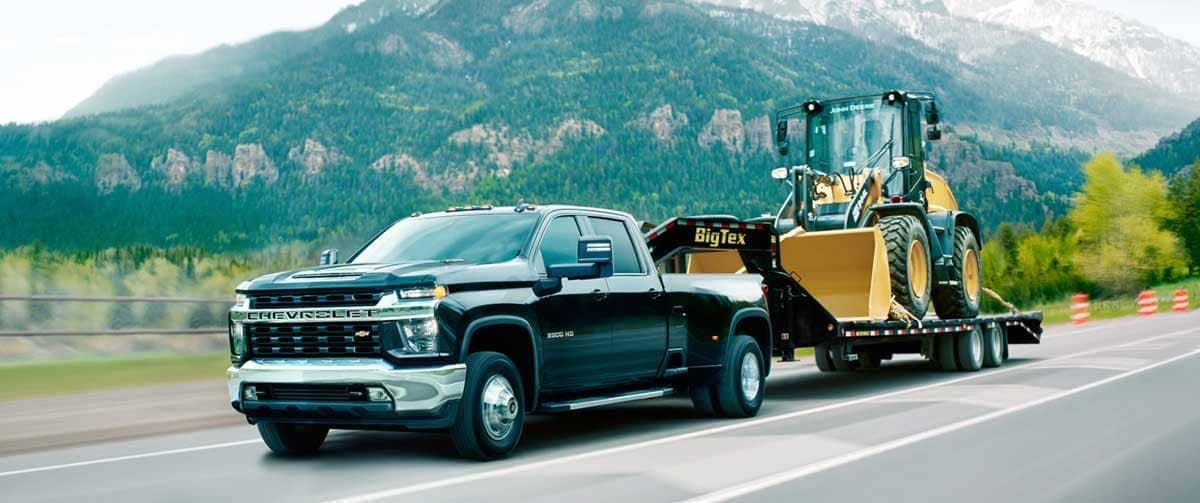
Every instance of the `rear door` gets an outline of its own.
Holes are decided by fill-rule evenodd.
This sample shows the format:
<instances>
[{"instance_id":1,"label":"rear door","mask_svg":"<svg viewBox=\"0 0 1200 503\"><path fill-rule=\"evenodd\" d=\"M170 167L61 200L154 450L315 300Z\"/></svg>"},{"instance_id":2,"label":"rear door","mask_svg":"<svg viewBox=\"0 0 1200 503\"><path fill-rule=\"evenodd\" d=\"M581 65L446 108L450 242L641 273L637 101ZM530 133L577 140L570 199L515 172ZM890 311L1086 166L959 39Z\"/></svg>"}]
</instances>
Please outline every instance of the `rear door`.
<instances>
[{"instance_id":1,"label":"rear door","mask_svg":"<svg viewBox=\"0 0 1200 503\"><path fill-rule=\"evenodd\" d=\"M561 292L540 298L535 305L543 336L543 385L547 391L570 391L598 386L608 373L612 355L612 343L608 317L610 309L609 287L605 279L564 280ZM535 264L543 278L548 265L577 263L578 240L586 223L583 218L572 215L553 216L545 228L536 247Z\"/></svg>"},{"instance_id":2,"label":"rear door","mask_svg":"<svg viewBox=\"0 0 1200 503\"><path fill-rule=\"evenodd\" d=\"M649 262L647 253L634 242L642 236L623 218L592 215L588 217L592 234L611 237L613 245L613 275L607 279L611 299L610 303L613 351L612 372L625 378L643 378L656 376L667 347L667 300L661 280Z\"/></svg>"}]
</instances>

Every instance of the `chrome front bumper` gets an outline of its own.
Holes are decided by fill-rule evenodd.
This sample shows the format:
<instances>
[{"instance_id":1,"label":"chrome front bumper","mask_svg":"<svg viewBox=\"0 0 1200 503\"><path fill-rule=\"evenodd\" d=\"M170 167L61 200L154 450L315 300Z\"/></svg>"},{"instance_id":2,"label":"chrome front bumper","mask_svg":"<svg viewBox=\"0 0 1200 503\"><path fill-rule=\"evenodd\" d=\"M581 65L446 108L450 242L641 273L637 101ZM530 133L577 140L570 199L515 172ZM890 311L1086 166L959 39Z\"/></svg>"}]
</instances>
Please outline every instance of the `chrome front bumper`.
<instances>
[{"instance_id":1,"label":"chrome front bumper","mask_svg":"<svg viewBox=\"0 0 1200 503\"><path fill-rule=\"evenodd\" d=\"M447 404L458 400L462 397L466 374L466 365L461 363L435 367L397 368L382 359L253 359L237 367L227 369L229 398L234 405L242 403L242 385L249 383L280 384L349 384L382 385L393 398L391 410L397 417L428 416L440 415Z\"/></svg>"}]
</instances>

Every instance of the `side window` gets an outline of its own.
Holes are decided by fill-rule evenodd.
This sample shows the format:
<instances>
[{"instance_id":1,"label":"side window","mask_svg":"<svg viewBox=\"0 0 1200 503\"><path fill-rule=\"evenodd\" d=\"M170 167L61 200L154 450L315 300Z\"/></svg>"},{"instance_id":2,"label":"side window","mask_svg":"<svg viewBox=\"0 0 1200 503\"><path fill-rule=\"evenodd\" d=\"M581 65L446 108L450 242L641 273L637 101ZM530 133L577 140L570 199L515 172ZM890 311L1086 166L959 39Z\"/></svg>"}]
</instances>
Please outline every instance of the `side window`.
<instances>
[{"instance_id":1,"label":"side window","mask_svg":"<svg viewBox=\"0 0 1200 503\"><path fill-rule=\"evenodd\" d=\"M589 217L593 228L598 235L608 236L612 238L613 248L614 273L620 274L625 273L639 274L643 272L637 257L633 243L625 225L622 221L604 218Z\"/></svg>"},{"instance_id":2,"label":"side window","mask_svg":"<svg viewBox=\"0 0 1200 503\"><path fill-rule=\"evenodd\" d=\"M556 218L549 224L541 242L539 251L544 266L560 264L572 264L578 262L578 240L581 234L574 216L561 216Z\"/></svg>"}]
</instances>

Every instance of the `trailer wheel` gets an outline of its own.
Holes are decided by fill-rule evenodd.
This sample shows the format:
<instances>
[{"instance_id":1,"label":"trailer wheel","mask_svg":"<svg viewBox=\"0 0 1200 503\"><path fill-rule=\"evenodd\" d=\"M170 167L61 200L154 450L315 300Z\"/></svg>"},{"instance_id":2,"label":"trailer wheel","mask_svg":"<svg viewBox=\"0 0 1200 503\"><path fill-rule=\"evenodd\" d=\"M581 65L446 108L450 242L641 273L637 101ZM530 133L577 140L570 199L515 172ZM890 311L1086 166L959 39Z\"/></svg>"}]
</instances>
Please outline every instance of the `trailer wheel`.
<instances>
[{"instance_id":1,"label":"trailer wheel","mask_svg":"<svg viewBox=\"0 0 1200 503\"><path fill-rule=\"evenodd\" d=\"M847 372L855 370L857 367L857 362L847 361L846 356L845 345L837 344L831 347L830 354L834 369L839 372Z\"/></svg>"},{"instance_id":2,"label":"trailer wheel","mask_svg":"<svg viewBox=\"0 0 1200 503\"><path fill-rule=\"evenodd\" d=\"M882 355L873 351L867 351L865 352L859 352L858 355L859 368L868 370L872 370L881 368Z\"/></svg>"},{"instance_id":3,"label":"trailer wheel","mask_svg":"<svg viewBox=\"0 0 1200 503\"><path fill-rule=\"evenodd\" d=\"M515 449L523 432L525 409L522 382L517 368L509 358L500 353L484 351L470 354L467 359L467 377L456 418L450 430L452 441L458 453L464 457L485 460L500 458L508 455Z\"/></svg>"},{"instance_id":4,"label":"trailer wheel","mask_svg":"<svg viewBox=\"0 0 1200 503\"><path fill-rule=\"evenodd\" d=\"M834 372L836 369L833 364L833 360L831 356L830 348L828 344L819 344L814 347L814 358L816 365L821 372Z\"/></svg>"},{"instance_id":5,"label":"trailer wheel","mask_svg":"<svg viewBox=\"0 0 1200 503\"><path fill-rule=\"evenodd\" d=\"M943 371L954 371L958 370L957 353L955 347L956 336L953 334L944 334L937 336L936 340L937 346L935 361Z\"/></svg>"},{"instance_id":6,"label":"trailer wheel","mask_svg":"<svg viewBox=\"0 0 1200 503\"><path fill-rule=\"evenodd\" d=\"M765 389L765 373L763 369L763 357L756 341L751 337L744 335L736 335L730 342L716 387L717 408L727 417L741 418L755 416L761 406Z\"/></svg>"},{"instance_id":7,"label":"trailer wheel","mask_svg":"<svg viewBox=\"0 0 1200 503\"><path fill-rule=\"evenodd\" d=\"M256 426L263 441L273 452L286 456L308 456L316 454L327 437L329 428L321 426L283 423L272 421L259 421Z\"/></svg>"},{"instance_id":8,"label":"trailer wheel","mask_svg":"<svg viewBox=\"0 0 1200 503\"><path fill-rule=\"evenodd\" d=\"M978 371L982 366L985 351L984 346L984 339L982 330L977 324L968 331L956 334L956 343L959 369L963 371Z\"/></svg>"},{"instance_id":9,"label":"trailer wheel","mask_svg":"<svg viewBox=\"0 0 1200 503\"><path fill-rule=\"evenodd\" d=\"M990 323L984 326L984 344L983 367L990 368L998 367L1003 363L1005 350L1003 329L994 323Z\"/></svg>"},{"instance_id":10,"label":"trailer wheel","mask_svg":"<svg viewBox=\"0 0 1200 503\"><path fill-rule=\"evenodd\" d=\"M1009 359L1009 350L1010 346L1009 343L1008 330L1001 330L1003 337L1003 357L1002 361L1007 362Z\"/></svg>"},{"instance_id":11,"label":"trailer wheel","mask_svg":"<svg viewBox=\"0 0 1200 503\"><path fill-rule=\"evenodd\" d=\"M980 249L977 238L968 227L956 227L954 237L954 253L952 259L952 266L949 272L951 284L933 286L933 302L939 319L955 319L974 318L978 315L982 289L980 257Z\"/></svg>"},{"instance_id":12,"label":"trailer wheel","mask_svg":"<svg viewBox=\"0 0 1200 503\"><path fill-rule=\"evenodd\" d=\"M925 230L917 218L907 215L897 215L881 218L878 225L883 235L887 250L892 294L897 302L917 318L923 318L927 312L930 304L933 280L929 239Z\"/></svg>"}]
</instances>

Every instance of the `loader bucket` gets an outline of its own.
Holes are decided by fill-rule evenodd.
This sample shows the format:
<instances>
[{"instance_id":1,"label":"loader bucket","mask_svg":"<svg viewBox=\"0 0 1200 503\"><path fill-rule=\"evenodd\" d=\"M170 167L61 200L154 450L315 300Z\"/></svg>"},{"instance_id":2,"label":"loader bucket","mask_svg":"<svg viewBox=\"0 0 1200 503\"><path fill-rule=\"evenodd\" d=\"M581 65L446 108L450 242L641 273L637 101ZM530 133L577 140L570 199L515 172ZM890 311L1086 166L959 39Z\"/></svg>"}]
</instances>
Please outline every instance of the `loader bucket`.
<instances>
[{"instance_id":1,"label":"loader bucket","mask_svg":"<svg viewBox=\"0 0 1200 503\"><path fill-rule=\"evenodd\" d=\"M887 320L891 300L890 279L886 246L877 227L859 229L815 232L806 233L799 229L780 237L780 258L782 269L800 277L800 283L833 315L841 321Z\"/></svg>"},{"instance_id":2,"label":"loader bucket","mask_svg":"<svg viewBox=\"0 0 1200 503\"><path fill-rule=\"evenodd\" d=\"M692 274L724 274L745 273L745 267L738 252L730 250L725 251L703 252L689 254L687 273Z\"/></svg>"}]
</instances>

